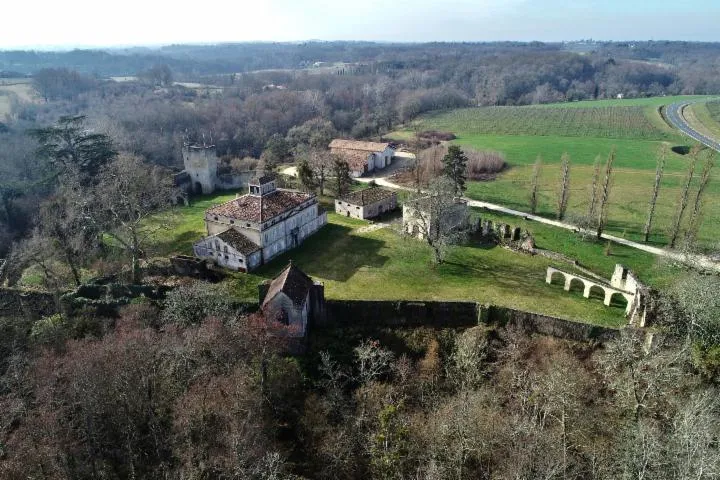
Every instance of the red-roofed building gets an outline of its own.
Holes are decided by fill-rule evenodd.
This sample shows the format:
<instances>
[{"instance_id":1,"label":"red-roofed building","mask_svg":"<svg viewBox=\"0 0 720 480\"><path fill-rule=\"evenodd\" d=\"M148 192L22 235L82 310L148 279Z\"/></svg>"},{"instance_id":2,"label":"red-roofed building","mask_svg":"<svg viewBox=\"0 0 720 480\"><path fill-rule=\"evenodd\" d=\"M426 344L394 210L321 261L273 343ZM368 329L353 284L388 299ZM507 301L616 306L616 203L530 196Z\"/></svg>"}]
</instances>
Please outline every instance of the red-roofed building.
<instances>
[{"instance_id":1,"label":"red-roofed building","mask_svg":"<svg viewBox=\"0 0 720 480\"><path fill-rule=\"evenodd\" d=\"M329 145L331 153L335 154L347 161L352 177L358 177L377 169L382 169L391 164L395 152L389 143L370 142L353 140L335 139Z\"/></svg>"},{"instance_id":2,"label":"red-roofed building","mask_svg":"<svg viewBox=\"0 0 720 480\"><path fill-rule=\"evenodd\" d=\"M266 175L249 181L249 193L222 204L212 207L205 212L205 222L208 236L194 245L194 254L199 257L212 260L222 266L236 270L249 271L267 262L276 256L295 247L327 223L327 214L320 210L316 196L291 190L277 189L274 176Z\"/></svg>"}]
</instances>

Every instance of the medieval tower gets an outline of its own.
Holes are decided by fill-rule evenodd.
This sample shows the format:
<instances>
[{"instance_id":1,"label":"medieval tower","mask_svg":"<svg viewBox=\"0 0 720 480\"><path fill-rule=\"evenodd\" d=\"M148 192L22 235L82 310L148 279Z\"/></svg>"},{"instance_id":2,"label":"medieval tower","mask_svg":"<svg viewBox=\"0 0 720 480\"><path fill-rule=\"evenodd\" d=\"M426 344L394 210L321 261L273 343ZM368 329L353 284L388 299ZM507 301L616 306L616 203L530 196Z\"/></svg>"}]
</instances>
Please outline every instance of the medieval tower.
<instances>
[{"instance_id":1,"label":"medieval tower","mask_svg":"<svg viewBox=\"0 0 720 480\"><path fill-rule=\"evenodd\" d=\"M192 192L195 194L208 194L215 191L217 180L217 171L218 161L215 146L213 145L184 143L182 149L182 156L185 170L191 179L192 185Z\"/></svg>"}]
</instances>

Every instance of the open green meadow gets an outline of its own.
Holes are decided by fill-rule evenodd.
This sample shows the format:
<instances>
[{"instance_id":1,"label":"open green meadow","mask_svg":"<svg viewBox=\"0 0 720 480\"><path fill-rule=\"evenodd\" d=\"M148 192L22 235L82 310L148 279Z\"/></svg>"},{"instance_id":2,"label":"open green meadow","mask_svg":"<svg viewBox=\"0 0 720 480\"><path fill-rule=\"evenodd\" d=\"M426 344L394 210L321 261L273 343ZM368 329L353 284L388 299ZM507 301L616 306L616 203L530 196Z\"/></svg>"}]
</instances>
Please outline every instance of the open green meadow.
<instances>
[{"instance_id":1,"label":"open green meadow","mask_svg":"<svg viewBox=\"0 0 720 480\"><path fill-rule=\"evenodd\" d=\"M521 254L499 247L474 243L450 249L446 263L432 267L429 247L421 241L401 236L392 226L378 229L365 229L370 223L328 213L329 224L297 248L278 257L252 274L234 274L229 282L238 296L251 300L255 298L257 282L278 274L290 259L310 275L324 283L328 298L345 299L416 300L468 300L510 307L581 321L617 326L624 324L623 308L620 304L607 309L599 299L584 300L578 291L564 292L561 285L545 285L545 270L551 264L572 271L570 264L560 264L544 257ZM582 259L581 264L609 278L615 263L625 263L652 282L664 281L652 256L626 247L613 247L611 256L604 256L604 244L583 241L573 233L509 217L503 220L530 230L536 236L539 247L562 251L568 255ZM191 253L192 243L204 234L203 212L207 207L233 198L233 194L207 197L188 207L178 207L173 214L160 217L171 228L157 232L154 254ZM501 216L475 210L474 215L499 220Z\"/></svg>"},{"instance_id":2,"label":"open green meadow","mask_svg":"<svg viewBox=\"0 0 720 480\"><path fill-rule=\"evenodd\" d=\"M552 218L555 214L561 155L566 152L571 156L571 191L568 219L581 217L587 213L594 160L599 155L604 161L612 150L616 151L615 172L610 200L608 232L634 240L642 240L642 232L654 180L657 152L663 145L674 147L690 145L690 140L671 129L661 117L660 106L684 99L693 100L699 97L659 97L646 99L579 102L527 107L488 107L452 110L423 116L412 126L421 130L449 131L459 137L453 142L480 150L503 151L510 167L493 181L468 183L467 197L500 204L523 211L528 211L528 198L533 165L538 155L543 159L540 187L539 213ZM671 223L686 170L688 157L671 151L667 163L658 202L651 244L666 244L666 233ZM698 237L703 247L714 246L720 234L720 172L717 167L705 195L703 223ZM694 188L702 166L697 167Z\"/></svg>"}]
</instances>

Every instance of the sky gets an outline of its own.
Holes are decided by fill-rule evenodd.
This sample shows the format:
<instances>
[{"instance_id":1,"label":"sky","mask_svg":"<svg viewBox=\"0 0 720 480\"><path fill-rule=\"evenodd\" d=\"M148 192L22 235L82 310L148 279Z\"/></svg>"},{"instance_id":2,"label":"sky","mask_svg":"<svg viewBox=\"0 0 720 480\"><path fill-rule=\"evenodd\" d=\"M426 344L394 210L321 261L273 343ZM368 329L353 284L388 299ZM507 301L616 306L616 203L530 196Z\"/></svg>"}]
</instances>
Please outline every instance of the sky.
<instances>
[{"instance_id":1,"label":"sky","mask_svg":"<svg viewBox=\"0 0 720 480\"><path fill-rule=\"evenodd\" d=\"M0 32L0 49L95 47L256 41L352 40L415 42L436 41L556 41L586 39L607 40L663 40L720 41L720 0L374 0L214 0L210 1L186 0L124 0L120 1L84 0L8 1L2 8L3 23Z\"/></svg>"}]
</instances>

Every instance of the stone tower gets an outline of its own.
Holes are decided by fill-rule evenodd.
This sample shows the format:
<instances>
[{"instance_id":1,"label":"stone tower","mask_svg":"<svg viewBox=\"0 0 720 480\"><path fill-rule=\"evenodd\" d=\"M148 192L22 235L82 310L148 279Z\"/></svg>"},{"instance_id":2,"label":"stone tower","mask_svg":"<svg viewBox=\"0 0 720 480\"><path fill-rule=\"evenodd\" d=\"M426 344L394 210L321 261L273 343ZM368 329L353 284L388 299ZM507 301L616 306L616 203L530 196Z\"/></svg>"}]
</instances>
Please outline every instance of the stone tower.
<instances>
[{"instance_id":1,"label":"stone tower","mask_svg":"<svg viewBox=\"0 0 720 480\"><path fill-rule=\"evenodd\" d=\"M214 192L217 181L217 168L218 160L215 147L214 145L184 143L182 149L182 154L185 171L189 174L192 184L192 192L195 194L208 194Z\"/></svg>"}]
</instances>

